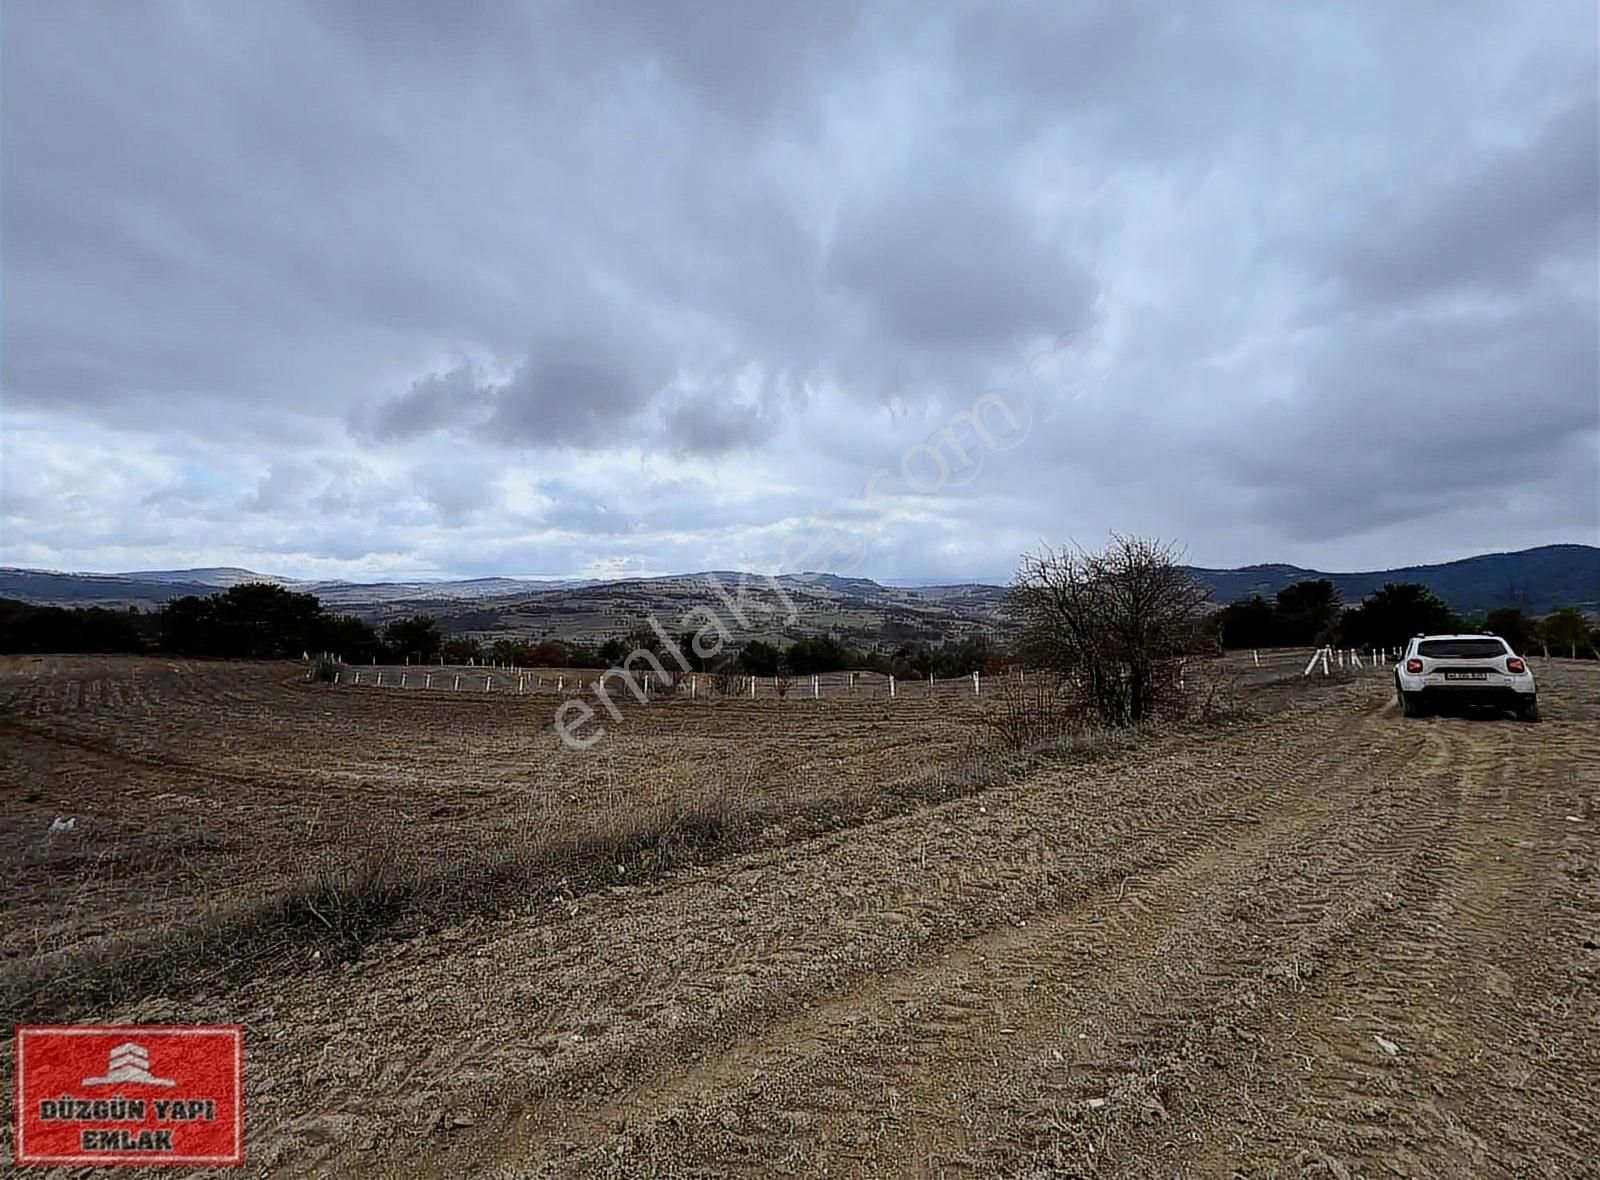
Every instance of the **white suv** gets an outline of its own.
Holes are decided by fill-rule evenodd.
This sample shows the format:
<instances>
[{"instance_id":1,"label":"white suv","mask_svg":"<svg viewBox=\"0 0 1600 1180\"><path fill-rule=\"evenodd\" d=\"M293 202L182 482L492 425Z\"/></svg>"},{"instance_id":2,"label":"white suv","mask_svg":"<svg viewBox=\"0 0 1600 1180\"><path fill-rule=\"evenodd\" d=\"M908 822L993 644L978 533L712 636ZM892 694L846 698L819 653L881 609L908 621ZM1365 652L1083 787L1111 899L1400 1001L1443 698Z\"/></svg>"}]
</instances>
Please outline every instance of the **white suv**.
<instances>
[{"instance_id":1,"label":"white suv","mask_svg":"<svg viewBox=\"0 0 1600 1180\"><path fill-rule=\"evenodd\" d=\"M1524 721L1539 721L1536 684L1530 667L1503 639L1490 634L1417 636L1410 641L1395 668L1396 687L1402 712L1407 717L1421 716L1429 706L1449 702L1465 704L1489 704L1511 709Z\"/></svg>"}]
</instances>

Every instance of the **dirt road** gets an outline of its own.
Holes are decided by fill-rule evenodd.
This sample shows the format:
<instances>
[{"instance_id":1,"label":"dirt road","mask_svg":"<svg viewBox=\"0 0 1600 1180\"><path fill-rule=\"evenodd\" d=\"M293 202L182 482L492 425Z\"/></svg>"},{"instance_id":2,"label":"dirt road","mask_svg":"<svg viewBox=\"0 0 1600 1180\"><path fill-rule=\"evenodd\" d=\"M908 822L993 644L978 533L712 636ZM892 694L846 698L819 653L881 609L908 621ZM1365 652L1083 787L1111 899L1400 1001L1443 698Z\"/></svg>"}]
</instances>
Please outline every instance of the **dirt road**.
<instances>
[{"instance_id":1,"label":"dirt road","mask_svg":"<svg viewBox=\"0 0 1600 1180\"><path fill-rule=\"evenodd\" d=\"M1025 783L640 887L620 887L531 914L378 950L348 970L237 998L251 1035L251 1164L284 1174L507 1175L1591 1175L1600 1146L1593 1096L1600 1087L1600 676L1559 663L1545 671L1546 724L1454 718L1401 721L1378 678L1335 690L1333 700L1206 736L1171 736L1102 764L1044 769Z\"/></svg>"}]
</instances>

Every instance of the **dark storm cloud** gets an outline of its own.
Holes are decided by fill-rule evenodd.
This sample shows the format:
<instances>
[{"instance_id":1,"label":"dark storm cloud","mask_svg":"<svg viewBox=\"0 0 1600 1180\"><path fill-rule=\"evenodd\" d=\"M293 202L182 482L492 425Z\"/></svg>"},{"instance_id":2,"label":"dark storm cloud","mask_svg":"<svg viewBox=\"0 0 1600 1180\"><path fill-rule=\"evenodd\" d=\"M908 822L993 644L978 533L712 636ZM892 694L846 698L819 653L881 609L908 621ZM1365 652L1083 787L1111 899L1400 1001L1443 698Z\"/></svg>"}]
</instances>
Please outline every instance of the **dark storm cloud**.
<instances>
[{"instance_id":1,"label":"dark storm cloud","mask_svg":"<svg viewBox=\"0 0 1600 1180\"><path fill-rule=\"evenodd\" d=\"M777 425L772 412L761 404L737 401L713 394L701 394L680 400L662 409L662 423L666 437L679 450L689 455L716 456L730 451L754 446L771 437Z\"/></svg>"},{"instance_id":2,"label":"dark storm cloud","mask_svg":"<svg viewBox=\"0 0 1600 1180\"><path fill-rule=\"evenodd\" d=\"M1378 315L1359 327L1345 325L1310 364L1302 395L1292 403L1261 409L1248 432L1229 443L1227 465L1241 485L1261 491L1260 511L1301 535L1323 539L1346 534L1352 519L1388 523L1458 503L1494 511L1510 487L1544 480L1582 457L1566 452L1566 444L1587 438L1591 465L1600 445L1600 397L1586 395L1600 371L1600 348L1580 306L1559 298L1532 299L1511 314L1418 312L1397 321ZM1554 525L1580 536L1596 505L1579 486ZM1503 470L1513 474L1502 480L1483 474Z\"/></svg>"},{"instance_id":3,"label":"dark storm cloud","mask_svg":"<svg viewBox=\"0 0 1600 1180\"><path fill-rule=\"evenodd\" d=\"M463 364L445 373L429 375L412 382L408 390L394 397L369 404L351 423L355 430L379 442L406 440L476 419L493 397L493 390L481 386L469 365Z\"/></svg>"},{"instance_id":4,"label":"dark storm cloud","mask_svg":"<svg viewBox=\"0 0 1600 1180\"><path fill-rule=\"evenodd\" d=\"M1037 537L1095 539L1113 527L1180 537L1208 564L1268 558L1368 566L1599 534L1597 15L1592 3L1291 6L1264 3L923 5L390 2L95 5L22 0L5 5L0 33L0 560L91 568L288 563L309 574L630 571L767 562L812 512L835 512L870 541L865 573L1002 572ZM932 495L860 492L990 388L1028 399L1035 412L1026 442Z\"/></svg>"},{"instance_id":5,"label":"dark storm cloud","mask_svg":"<svg viewBox=\"0 0 1600 1180\"><path fill-rule=\"evenodd\" d=\"M1061 325L1084 322L1093 293L1093 281L1011 203L994 191L936 182L926 189L905 185L869 209L849 210L842 216L828 265L828 278L858 297L882 334L919 347L958 350L973 347L1020 347L1028 340L1060 330Z\"/></svg>"},{"instance_id":6,"label":"dark storm cloud","mask_svg":"<svg viewBox=\"0 0 1600 1180\"><path fill-rule=\"evenodd\" d=\"M1335 263L1356 299L1409 300L1440 291L1471 287L1488 294L1520 291L1550 261L1580 271L1594 265L1600 222L1600 110L1592 93L1564 107L1513 145L1483 153L1487 158L1471 160L1458 174L1416 185L1373 207Z\"/></svg>"},{"instance_id":7,"label":"dark storm cloud","mask_svg":"<svg viewBox=\"0 0 1600 1180\"><path fill-rule=\"evenodd\" d=\"M615 52L643 65L662 67L710 117L740 123L794 118L796 99L805 106L809 94L827 90L831 68L835 67L862 19L861 6L836 0L768 5L759 20L751 20L749 6L740 0L719 0L683 6L605 0L587 7L588 31L603 32Z\"/></svg>"},{"instance_id":8,"label":"dark storm cloud","mask_svg":"<svg viewBox=\"0 0 1600 1180\"><path fill-rule=\"evenodd\" d=\"M663 375L650 379L625 349L608 349L580 341L563 340L541 345L508 379L499 382L483 379L467 364L414 381L405 392L365 404L351 417L351 429L359 435L380 442L401 442L440 432L472 438L484 445L545 449L563 447L598 448L626 443L637 435L633 420L664 381Z\"/></svg>"},{"instance_id":9,"label":"dark storm cloud","mask_svg":"<svg viewBox=\"0 0 1600 1180\"><path fill-rule=\"evenodd\" d=\"M485 426L488 439L537 446L571 445L598 448L626 441L631 434L630 421L660 386L641 370L624 367L628 359L578 348L564 355L559 349L524 364L509 382L495 390L495 407ZM664 375L656 379L664 385Z\"/></svg>"}]
</instances>

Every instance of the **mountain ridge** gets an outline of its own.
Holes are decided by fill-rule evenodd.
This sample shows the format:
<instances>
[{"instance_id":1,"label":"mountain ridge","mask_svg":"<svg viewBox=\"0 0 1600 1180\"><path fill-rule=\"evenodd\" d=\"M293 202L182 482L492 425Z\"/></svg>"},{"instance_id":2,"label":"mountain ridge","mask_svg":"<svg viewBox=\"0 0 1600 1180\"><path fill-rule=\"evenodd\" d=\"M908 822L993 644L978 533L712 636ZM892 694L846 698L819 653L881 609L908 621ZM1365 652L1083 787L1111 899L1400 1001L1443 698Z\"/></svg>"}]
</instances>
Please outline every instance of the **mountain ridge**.
<instances>
[{"instance_id":1,"label":"mountain ridge","mask_svg":"<svg viewBox=\"0 0 1600 1180\"><path fill-rule=\"evenodd\" d=\"M654 587L678 589L711 576L737 583L739 570L597 579L542 579L501 577L365 582L295 579L229 566L101 574L0 567L0 596L35 602L90 602L155 605L177 596L210 594L247 581L270 582L317 595L332 607L374 607L405 602L509 604L509 600L600 589L626 592ZM1285 563L1258 563L1237 567L1188 567L1220 604L1259 594L1269 597L1291 582L1324 578L1333 582L1346 603L1353 603L1388 581L1421 582L1462 613L1475 613L1500 605L1516 605L1537 614L1564 605L1600 609L1600 546L1560 542L1523 550L1483 553L1453 561L1366 571L1331 572ZM887 597L909 601L967 597L991 599L1003 583L972 580L943 583L927 579L896 579L890 582L831 574L781 575L778 583L838 597Z\"/></svg>"}]
</instances>

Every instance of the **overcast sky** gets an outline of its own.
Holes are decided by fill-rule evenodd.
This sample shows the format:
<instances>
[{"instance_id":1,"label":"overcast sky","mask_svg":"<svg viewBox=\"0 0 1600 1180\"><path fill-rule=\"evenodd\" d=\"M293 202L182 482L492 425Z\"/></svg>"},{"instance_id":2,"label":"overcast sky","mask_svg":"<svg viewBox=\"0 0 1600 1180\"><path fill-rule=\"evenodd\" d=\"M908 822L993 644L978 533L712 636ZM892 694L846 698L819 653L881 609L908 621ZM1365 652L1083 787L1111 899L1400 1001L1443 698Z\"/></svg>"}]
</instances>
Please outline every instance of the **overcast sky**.
<instances>
[{"instance_id":1,"label":"overcast sky","mask_svg":"<svg viewBox=\"0 0 1600 1180\"><path fill-rule=\"evenodd\" d=\"M0 14L0 564L101 570L233 564L296 576L596 575L822 563L874 577L1006 577L1019 551L1042 540L1095 544L1112 529L1175 539L1201 565L1283 560L1326 569L1375 568L1600 535L1598 21L1594 2L926 4L569 3L6 0ZM996 445L949 421L991 391L986 413ZM839 531L808 563L818 518Z\"/></svg>"}]
</instances>

